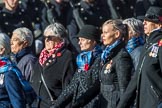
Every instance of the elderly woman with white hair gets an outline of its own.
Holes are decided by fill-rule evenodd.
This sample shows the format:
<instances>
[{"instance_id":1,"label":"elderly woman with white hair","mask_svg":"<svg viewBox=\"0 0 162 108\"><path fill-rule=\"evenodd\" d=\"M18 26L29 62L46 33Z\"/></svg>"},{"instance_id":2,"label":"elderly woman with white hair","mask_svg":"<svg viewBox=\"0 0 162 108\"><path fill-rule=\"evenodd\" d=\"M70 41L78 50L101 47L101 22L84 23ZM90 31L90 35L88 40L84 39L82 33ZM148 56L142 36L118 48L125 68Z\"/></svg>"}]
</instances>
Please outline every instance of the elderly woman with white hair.
<instances>
[{"instance_id":1,"label":"elderly woman with white hair","mask_svg":"<svg viewBox=\"0 0 162 108\"><path fill-rule=\"evenodd\" d=\"M18 69L11 61L9 55L10 57L10 38L6 35L2 33L0 33L0 65L0 108L26 108L25 100L24 95L24 93L22 89L22 86L19 79L17 75L13 70L14 69ZM19 72L20 74L22 73L20 72Z\"/></svg>"},{"instance_id":2,"label":"elderly woman with white hair","mask_svg":"<svg viewBox=\"0 0 162 108\"><path fill-rule=\"evenodd\" d=\"M128 41L126 47L127 50L131 56L131 57L133 61L134 68L136 71L137 66L139 62L139 58L142 50L142 48L145 42L143 36L144 38L144 31L143 22L137 19L133 18L128 18L124 20L123 19L123 23L127 25L128 27Z\"/></svg>"},{"instance_id":3,"label":"elderly woman with white hair","mask_svg":"<svg viewBox=\"0 0 162 108\"><path fill-rule=\"evenodd\" d=\"M57 98L60 94L63 88L67 87L66 86L70 81L73 75L75 67L73 63L73 59L71 51L68 50L66 42L66 30L62 24L58 23L54 23L46 27L46 28L44 31L44 35L45 47L41 52L40 54L38 63L36 63L34 73L32 77L31 83L36 92L41 98L38 103L38 108L48 108L52 105L52 100L58 99Z\"/></svg>"},{"instance_id":4,"label":"elderly woman with white hair","mask_svg":"<svg viewBox=\"0 0 162 108\"><path fill-rule=\"evenodd\" d=\"M37 60L37 59L34 55L32 51L32 47L31 47L33 43L33 37L32 33L29 29L25 27L20 27L22 28L18 28L14 30L11 38L11 51L14 55L15 56L18 68L22 71L23 76L29 81L33 70L33 66Z\"/></svg>"}]
</instances>

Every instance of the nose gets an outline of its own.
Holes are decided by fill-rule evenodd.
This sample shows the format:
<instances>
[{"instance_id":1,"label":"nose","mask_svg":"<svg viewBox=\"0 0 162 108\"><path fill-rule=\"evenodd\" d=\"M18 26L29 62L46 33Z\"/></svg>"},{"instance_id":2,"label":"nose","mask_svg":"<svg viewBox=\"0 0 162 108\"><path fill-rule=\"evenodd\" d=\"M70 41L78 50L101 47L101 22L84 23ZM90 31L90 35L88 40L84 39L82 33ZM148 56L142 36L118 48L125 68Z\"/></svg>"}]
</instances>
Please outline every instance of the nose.
<instances>
[{"instance_id":1,"label":"nose","mask_svg":"<svg viewBox=\"0 0 162 108\"><path fill-rule=\"evenodd\" d=\"M13 43L11 39L10 42L11 46Z\"/></svg>"},{"instance_id":2,"label":"nose","mask_svg":"<svg viewBox=\"0 0 162 108\"><path fill-rule=\"evenodd\" d=\"M102 34L101 32L101 39L104 35L103 32Z\"/></svg>"},{"instance_id":3,"label":"nose","mask_svg":"<svg viewBox=\"0 0 162 108\"><path fill-rule=\"evenodd\" d=\"M81 43L80 39L78 42L79 46Z\"/></svg>"},{"instance_id":4,"label":"nose","mask_svg":"<svg viewBox=\"0 0 162 108\"><path fill-rule=\"evenodd\" d=\"M143 22L143 25L147 24L146 23L145 19Z\"/></svg>"}]
</instances>

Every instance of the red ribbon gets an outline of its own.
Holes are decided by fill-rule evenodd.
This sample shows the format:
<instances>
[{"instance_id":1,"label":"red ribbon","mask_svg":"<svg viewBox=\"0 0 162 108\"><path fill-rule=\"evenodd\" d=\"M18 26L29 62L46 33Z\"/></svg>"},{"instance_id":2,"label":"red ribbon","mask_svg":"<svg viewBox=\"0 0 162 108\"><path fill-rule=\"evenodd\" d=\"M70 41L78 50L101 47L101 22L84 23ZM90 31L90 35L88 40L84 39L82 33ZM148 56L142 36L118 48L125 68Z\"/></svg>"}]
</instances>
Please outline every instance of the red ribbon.
<instances>
[{"instance_id":1,"label":"red ribbon","mask_svg":"<svg viewBox=\"0 0 162 108\"><path fill-rule=\"evenodd\" d=\"M5 64L6 66L6 62L2 61L0 61L0 67L4 66Z\"/></svg>"},{"instance_id":2,"label":"red ribbon","mask_svg":"<svg viewBox=\"0 0 162 108\"><path fill-rule=\"evenodd\" d=\"M89 70L89 64L85 64L84 66L84 70L87 71Z\"/></svg>"}]
</instances>

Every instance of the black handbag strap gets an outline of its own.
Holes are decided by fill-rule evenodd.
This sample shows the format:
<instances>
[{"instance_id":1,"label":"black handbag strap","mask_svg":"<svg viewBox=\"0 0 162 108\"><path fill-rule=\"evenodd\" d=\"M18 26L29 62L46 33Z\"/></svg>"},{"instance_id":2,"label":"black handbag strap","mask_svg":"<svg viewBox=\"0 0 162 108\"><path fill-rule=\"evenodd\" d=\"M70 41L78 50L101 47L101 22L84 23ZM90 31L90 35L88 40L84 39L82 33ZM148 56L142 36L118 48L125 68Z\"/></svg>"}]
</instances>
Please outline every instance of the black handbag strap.
<instances>
[{"instance_id":1,"label":"black handbag strap","mask_svg":"<svg viewBox=\"0 0 162 108\"><path fill-rule=\"evenodd\" d=\"M41 72L41 78L44 85L47 91L51 101L54 102L54 100L46 84L43 76Z\"/></svg>"}]
</instances>

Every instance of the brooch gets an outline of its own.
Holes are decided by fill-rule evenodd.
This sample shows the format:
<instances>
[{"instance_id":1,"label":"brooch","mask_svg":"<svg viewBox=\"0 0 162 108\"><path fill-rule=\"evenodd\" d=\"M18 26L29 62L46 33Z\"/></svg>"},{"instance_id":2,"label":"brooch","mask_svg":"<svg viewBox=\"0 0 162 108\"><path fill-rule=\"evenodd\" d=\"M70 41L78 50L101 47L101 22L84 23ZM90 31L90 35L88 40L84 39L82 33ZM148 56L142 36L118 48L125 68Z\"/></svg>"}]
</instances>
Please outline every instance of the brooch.
<instances>
[{"instance_id":1,"label":"brooch","mask_svg":"<svg viewBox=\"0 0 162 108\"><path fill-rule=\"evenodd\" d=\"M157 57L157 55L159 48L158 46L153 46L150 53L149 54L150 57Z\"/></svg>"},{"instance_id":2,"label":"brooch","mask_svg":"<svg viewBox=\"0 0 162 108\"><path fill-rule=\"evenodd\" d=\"M104 74L110 73L111 71L112 63L112 59L107 65L104 71Z\"/></svg>"}]
</instances>

